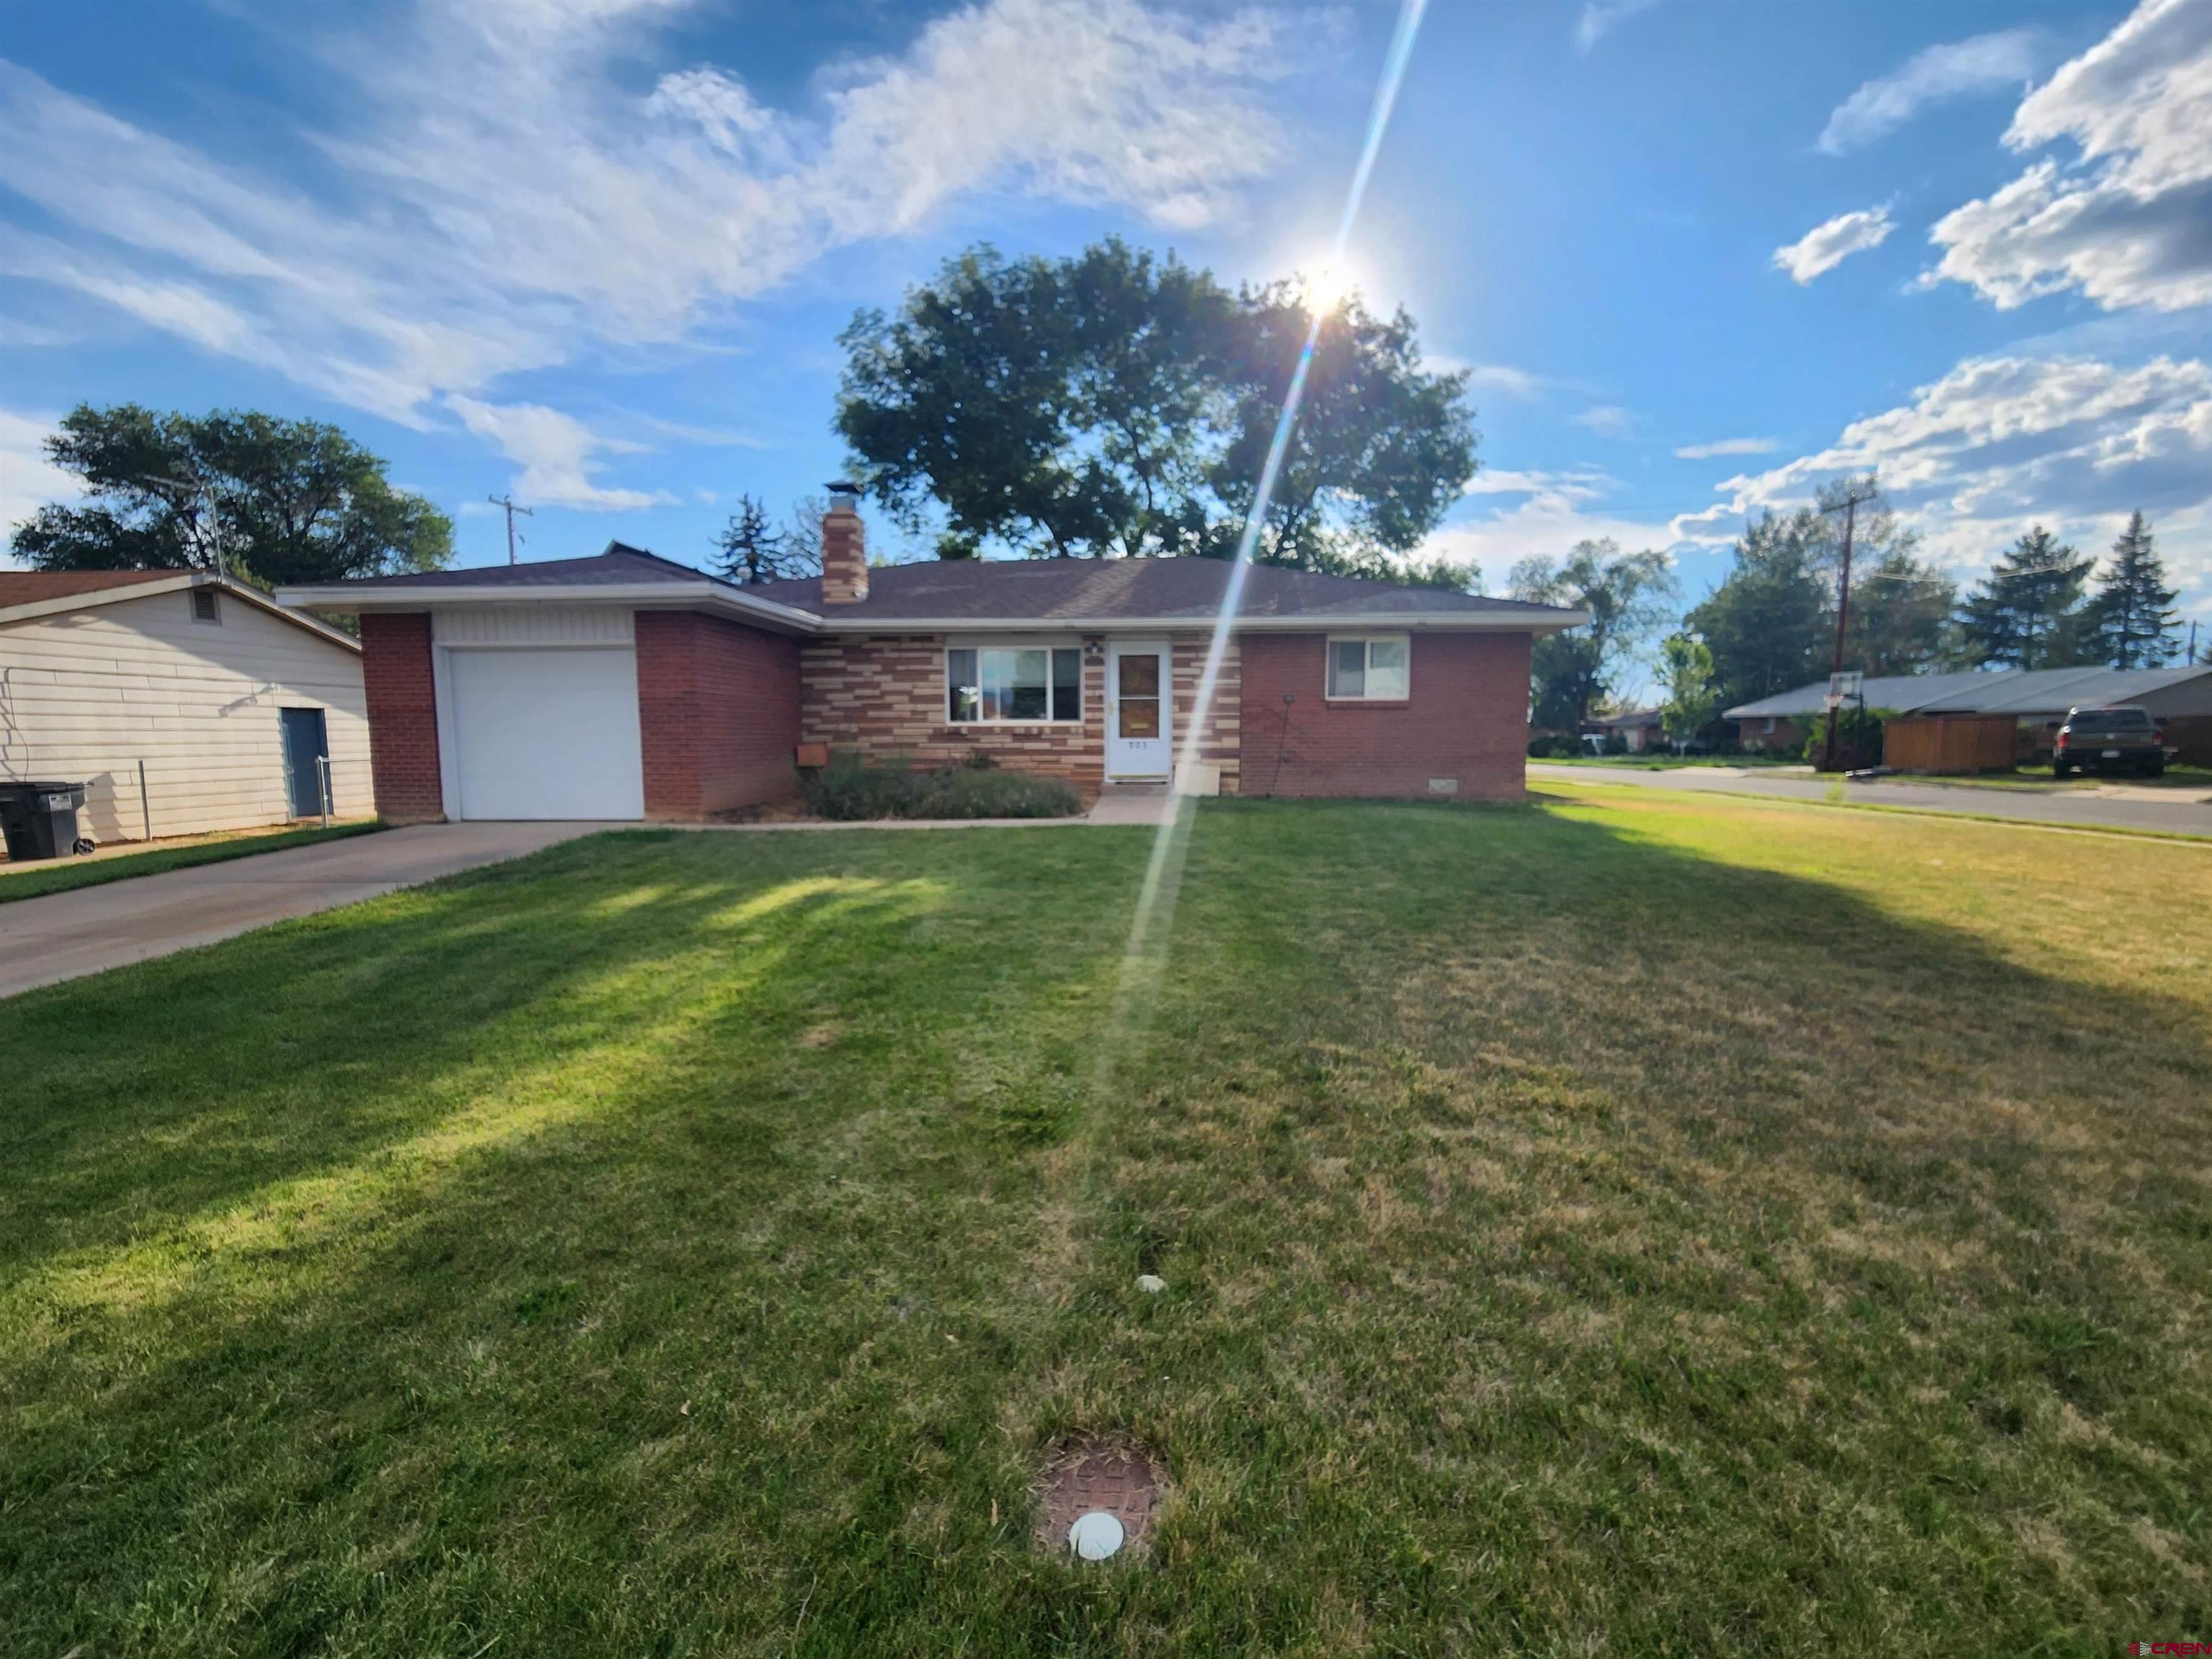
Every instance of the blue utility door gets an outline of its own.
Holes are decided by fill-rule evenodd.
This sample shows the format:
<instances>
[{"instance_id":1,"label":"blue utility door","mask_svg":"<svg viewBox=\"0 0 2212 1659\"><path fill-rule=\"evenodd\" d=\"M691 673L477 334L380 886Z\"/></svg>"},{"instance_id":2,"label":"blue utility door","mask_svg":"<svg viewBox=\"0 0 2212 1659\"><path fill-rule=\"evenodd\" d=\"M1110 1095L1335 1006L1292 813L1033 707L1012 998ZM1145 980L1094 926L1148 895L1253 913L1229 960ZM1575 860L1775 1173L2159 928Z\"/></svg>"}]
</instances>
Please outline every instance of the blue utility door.
<instances>
[{"instance_id":1,"label":"blue utility door","mask_svg":"<svg viewBox=\"0 0 2212 1659\"><path fill-rule=\"evenodd\" d=\"M322 708L280 708L283 754L289 810L293 818L319 817L324 809L320 761L328 757L325 716Z\"/></svg>"}]
</instances>

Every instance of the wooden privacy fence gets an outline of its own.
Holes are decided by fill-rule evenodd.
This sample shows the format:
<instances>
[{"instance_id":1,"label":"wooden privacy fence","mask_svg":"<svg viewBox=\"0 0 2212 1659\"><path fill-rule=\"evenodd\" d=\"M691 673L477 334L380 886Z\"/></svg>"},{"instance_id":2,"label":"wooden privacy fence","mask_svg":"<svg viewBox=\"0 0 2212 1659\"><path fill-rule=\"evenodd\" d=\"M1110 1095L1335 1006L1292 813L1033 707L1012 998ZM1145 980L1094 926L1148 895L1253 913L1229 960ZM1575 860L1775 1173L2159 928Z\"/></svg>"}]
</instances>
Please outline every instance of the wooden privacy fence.
<instances>
[{"instance_id":1,"label":"wooden privacy fence","mask_svg":"<svg viewBox=\"0 0 2212 1659\"><path fill-rule=\"evenodd\" d=\"M1883 762L1892 770L1903 772L1960 773L2014 770L2017 721L2014 716L1964 714L1893 719L1885 726Z\"/></svg>"}]
</instances>

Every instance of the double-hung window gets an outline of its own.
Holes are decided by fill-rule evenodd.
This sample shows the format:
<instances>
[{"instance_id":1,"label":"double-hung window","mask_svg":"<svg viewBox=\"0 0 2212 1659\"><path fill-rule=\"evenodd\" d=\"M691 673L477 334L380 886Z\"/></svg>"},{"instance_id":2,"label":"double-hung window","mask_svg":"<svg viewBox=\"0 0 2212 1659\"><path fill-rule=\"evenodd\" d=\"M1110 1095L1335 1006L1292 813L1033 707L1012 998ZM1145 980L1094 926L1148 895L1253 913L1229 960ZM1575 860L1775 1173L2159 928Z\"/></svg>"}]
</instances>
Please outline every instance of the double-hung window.
<instances>
[{"instance_id":1,"label":"double-hung window","mask_svg":"<svg viewBox=\"0 0 2212 1659\"><path fill-rule=\"evenodd\" d=\"M1406 635L1382 635L1368 636L1332 636L1329 641L1326 696L1332 700L1401 701L1409 697L1410 641Z\"/></svg>"},{"instance_id":2,"label":"double-hung window","mask_svg":"<svg viewBox=\"0 0 2212 1659\"><path fill-rule=\"evenodd\" d=\"M1082 719L1081 654L1075 647L954 647L945 652L948 719L957 724L1076 722Z\"/></svg>"}]
</instances>

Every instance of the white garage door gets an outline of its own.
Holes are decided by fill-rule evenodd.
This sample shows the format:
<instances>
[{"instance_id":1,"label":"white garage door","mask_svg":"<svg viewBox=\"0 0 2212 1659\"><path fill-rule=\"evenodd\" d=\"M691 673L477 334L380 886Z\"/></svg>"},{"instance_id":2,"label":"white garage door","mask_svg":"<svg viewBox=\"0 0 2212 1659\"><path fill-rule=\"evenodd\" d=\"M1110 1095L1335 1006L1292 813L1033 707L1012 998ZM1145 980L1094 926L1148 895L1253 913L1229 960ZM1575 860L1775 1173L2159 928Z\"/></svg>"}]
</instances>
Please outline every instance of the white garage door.
<instances>
[{"instance_id":1,"label":"white garage door","mask_svg":"<svg viewBox=\"0 0 2212 1659\"><path fill-rule=\"evenodd\" d=\"M632 649L455 649L447 653L460 817L472 819L641 819L643 811L635 658Z\"/></svg>"}]
</instances>

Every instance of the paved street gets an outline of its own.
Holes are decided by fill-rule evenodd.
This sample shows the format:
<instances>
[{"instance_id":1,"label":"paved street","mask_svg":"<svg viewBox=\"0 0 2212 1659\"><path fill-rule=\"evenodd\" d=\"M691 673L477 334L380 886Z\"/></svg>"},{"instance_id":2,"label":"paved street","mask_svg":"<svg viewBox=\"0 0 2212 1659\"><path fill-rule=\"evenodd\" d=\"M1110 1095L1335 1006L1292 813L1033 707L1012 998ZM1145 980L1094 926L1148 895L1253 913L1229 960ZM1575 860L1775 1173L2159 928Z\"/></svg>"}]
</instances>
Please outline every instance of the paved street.
<instances>
[{"instance_id":1,"label":"paved street","mask_svg":"<svg viewBox=\"0 0 2212 1659\"><path fill-rule=\"evenodd\" d=\"M1931 780L1887 780L1843 783L1844 804L1881 805L1999 817L2046 825L2122 828L2212 837L2212 803L2192 792L2111 785L2096 792L2074 787L2043 789L1951 785ZM1532 761L1528 768L1529 780L1712 792L1828 803L1836 780L1748 769L1688 767L1661 771L1631 768L1562 766Z\"/></svg>"}]
</instances>

